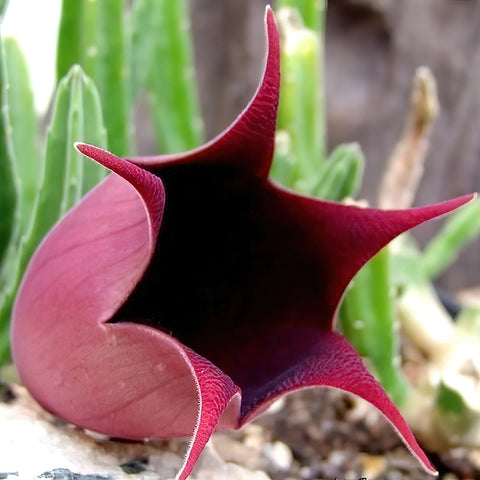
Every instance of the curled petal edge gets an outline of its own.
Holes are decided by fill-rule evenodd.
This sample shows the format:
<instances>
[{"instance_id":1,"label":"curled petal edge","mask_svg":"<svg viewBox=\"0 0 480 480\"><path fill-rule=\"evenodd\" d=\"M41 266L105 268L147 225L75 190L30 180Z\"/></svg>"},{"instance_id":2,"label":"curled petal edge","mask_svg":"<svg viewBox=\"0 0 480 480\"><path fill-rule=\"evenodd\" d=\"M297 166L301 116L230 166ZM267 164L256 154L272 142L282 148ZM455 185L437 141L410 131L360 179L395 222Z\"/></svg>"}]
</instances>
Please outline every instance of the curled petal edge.
<instances>
[{"instance_id":1,"label":"curled petal edge","mask_svg":"<svg viewBox=\"0 0 480 480\"><path fill-rule=\"evenodd\" d=\"M264 70L255 94L240 115L222 132L206 144L194 149L183 153L152 156L129 157L128 160L148 170L159 166L187 165L192 163L203 162L207 164L223 164L238 168L257 177L267 179L273 157L276 122L280 81L280 57L279 40L273 12L270 6L267 5L264 18L265 32L265 52Z\"/></svg>"},{"instance_id":2,"label":"curled petal edge","mask_svg":"<svg viewBox=\"0 0 480 480\"><path fill-rule=\"evenodd\" d=\"M180 480L186 479L213 431L224 423L238 425L240 406L240 390L229 377L208 361L163 332L148 326L134 323L108 323L109 319L143 274L150 260L161 222L165 195L161 180L131 163L95 147L80 143L75 146L82 153L92 157L115 173L109 177L78 205L73 231L69 213L52 231L44 241L50 248L40 248L31 262L14 311L14 357L24 383L47 410L78 425L114 436L139 440L158 437L159 424L165 437L193 435L181 470L176 477ZM135 271L120 289L120 293L99 313L94 309L88 310L86 318L68 317L61 323L51 308L63 302L49 301L54 288L49 288L59 272L63 275L62 263L65 255L75 255L84 260L93 257L83 268L90 271L98 260L94 250L109 233L81 227L88 220L100 225L95 215L105 210L109 218L116 216L107 208L95 208L104 197L113 198L110 206L135 204L134 226L138 223L138 213L143 210L141 230L140 256L135 257ZM66 271L72 278L62 278L59 290L69 294L72 283L77 300L69 298L75 305L72 311L78 311L96 288L91 280L81 282L79 287L72 270ZM120 221L120 226L113 220L116 229L123 235L131 229L130 221ZM64 400L63 405L52 404L50 392L53 387ZM56 378L47 387L41 380L46 369ZM118 399L117 385L123 385L124 398ZM170 393L166 401L162 397L166 384ZM119 217L128 220L130 209ZM42 285L42 295L32 295ZM99 265L99 276L105 271L104 265ZM178 399L172 408L171 396ZM126 386L128 378L132 378L132 385ZM125 278L116 270L116 277ZM45 362L32 361L41 357ZM51 334L43 333L45 327ZM96 372L93 380L90 372Z\"/></svg>"},{"instance_id":3,"label":"curled petal edge","mask_svg":"<svg viewBox=\"0 0 480 480\"><path fill-rule=\"evenodd\" d=\"M306 331L304 336L312 343L312 347L294 367L286 374L276 380L276 386L270 390L265 392L263 398L257 398L254 406L241 420L241 425L248 423L259 415L279 397L292 392L309 388L330 387L351 393L369 402L379 410L392 426L408 449L419 462L426 472L433 475L438 473L418 444L410 428L381 386L367 370L358 354L342 335L336 332Z\"/></svg>"}]
</instances>

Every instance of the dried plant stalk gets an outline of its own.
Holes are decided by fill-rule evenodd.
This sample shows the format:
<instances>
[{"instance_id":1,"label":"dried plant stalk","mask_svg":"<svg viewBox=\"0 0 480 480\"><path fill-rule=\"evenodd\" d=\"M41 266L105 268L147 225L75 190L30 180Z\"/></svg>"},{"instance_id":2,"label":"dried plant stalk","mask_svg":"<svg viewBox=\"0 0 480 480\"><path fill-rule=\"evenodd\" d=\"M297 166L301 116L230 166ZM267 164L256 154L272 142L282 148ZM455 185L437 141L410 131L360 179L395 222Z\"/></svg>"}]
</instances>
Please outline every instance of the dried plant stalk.
<instances>
[{"instance_id":1,"label":"dried plant stalk","mask_svg":"<svg viewBox=\"0 0 480 480\"><path fill-rule=\"evenodd\" d=\"M403 134L394 148L389 160L379 189L378 204L380 208L391 209L401 209L411 207L423 172L424 163L433 127L439 112L439 105L435 80L430 69L424 66L417 69L414 78L411 98L410 109Z\"/></svg>"}]
</instances>

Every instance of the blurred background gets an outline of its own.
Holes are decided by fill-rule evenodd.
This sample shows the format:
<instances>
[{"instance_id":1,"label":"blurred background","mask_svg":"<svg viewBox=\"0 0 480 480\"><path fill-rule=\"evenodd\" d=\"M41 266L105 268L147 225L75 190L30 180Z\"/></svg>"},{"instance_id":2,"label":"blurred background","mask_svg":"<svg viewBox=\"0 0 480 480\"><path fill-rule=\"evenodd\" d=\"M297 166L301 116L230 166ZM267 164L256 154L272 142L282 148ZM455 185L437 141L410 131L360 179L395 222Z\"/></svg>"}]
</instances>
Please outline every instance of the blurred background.
<instances>
[{"instance_id":1,"label":"blurred background","mask_svg":"<svg viewBox=\"0 0 480 480\"><path fill-rule=\"evenodd\" d=\"M480 90L477 86L480 78L480 2L472 0L339 0L331 0L328 5L325 58L328 150L343 142L359 141L367 160L360 198L366 198L373 206L386 161L403 129L408 108L412 80L416 68L422 64L430 67L436 79L441 110L434 131L415 205L421 205L480 190ZM263 61L263 12L268 0L191 0L190 5L199 95L205 126L206 137L211 138L228 125L247 103L256 87ZM34 85L37 108L45 110L50 101L54 85L55 46L61 0L15 0L10 2L5 22L5 33L17 36L29 60ZM474 286L479 283L480 245L478 241L466 248L459 259L438 281L444 287L456 290ZM142 138L138 147L140 155L157 152L146 116L144 128L138 128ZM438 226L431 224L417 230L416 235L423 243Z\"/></svg>"}]
</instances>

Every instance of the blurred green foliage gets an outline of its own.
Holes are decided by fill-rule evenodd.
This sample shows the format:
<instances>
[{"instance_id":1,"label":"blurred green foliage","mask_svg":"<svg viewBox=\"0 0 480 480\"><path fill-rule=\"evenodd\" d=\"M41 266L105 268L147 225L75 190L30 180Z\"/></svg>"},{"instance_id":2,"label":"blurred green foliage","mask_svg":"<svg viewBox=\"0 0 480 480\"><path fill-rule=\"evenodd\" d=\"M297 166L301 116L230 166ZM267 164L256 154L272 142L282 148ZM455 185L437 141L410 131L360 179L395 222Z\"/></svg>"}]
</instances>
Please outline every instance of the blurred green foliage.
<instances>
[{"instance_id":1,"label":"blurred green foliage","mask_svg":"<svg viewBox=\"0 0 480 480\"><path fill-rule=\"evenodd\" d=\"M2 181L0 192L0 364L10 360L9 322L17 289L31 256L42 239L56 221L105 176L106 171L95 163L86 161L74 148L74 142L81 141L107 148L122 156L134 155L131 125L136 102L141 95L145 96L150 107L159 150L165 153L191 148L201 143L203 130L197 98L188 15L187 1L136 0L131 8L124 0L63 0L59 29L56 67L57 85L46 139L40 139L39 119L34 108L34 99L27 65L17 40L0 36L0 90L1 94L0 135L0 174Z\"/></svg>"}]
</instances>

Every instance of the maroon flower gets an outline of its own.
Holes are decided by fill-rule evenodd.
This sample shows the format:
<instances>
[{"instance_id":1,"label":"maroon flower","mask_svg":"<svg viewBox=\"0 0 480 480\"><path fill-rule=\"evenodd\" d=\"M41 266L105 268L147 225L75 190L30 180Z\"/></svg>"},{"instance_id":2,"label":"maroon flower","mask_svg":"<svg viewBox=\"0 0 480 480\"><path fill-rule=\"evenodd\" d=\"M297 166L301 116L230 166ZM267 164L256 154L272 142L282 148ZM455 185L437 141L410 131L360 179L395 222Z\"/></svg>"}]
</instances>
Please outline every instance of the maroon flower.
<instances>
[{"instance_id":1,"label":"maroon flower","mask_svg":"<svg viewBox=\"0 0 480 480\"><path fill-rule=\"evenodd\" d=\"M331 386L356 394L376 406L392 424L404 442L429 473L435 471L416 441L403 418L346 340L333 330L335 314L345 288L359 268L395 236L427 220L455 209L473 197L467 196L436 205L402 211L380 211L320 201L284 189L267 178L272 159L279 84L279 45L272 10L266 9L267 57L263 80L249 105L227 130L206 145L182 154L124 160L90 145L77 144L78 150L115 172L96 188L51 231L30 263L15 305L13 320L13 355L23 382L46 409L75 424L116 437L135 439L193 436L179 479L186 479L214 429L236 429L255 418L280 396L295 390L317 386Z\"/></svg>"}]
</instances>

